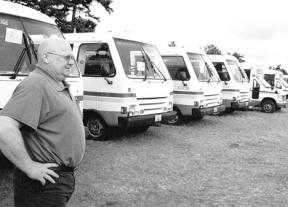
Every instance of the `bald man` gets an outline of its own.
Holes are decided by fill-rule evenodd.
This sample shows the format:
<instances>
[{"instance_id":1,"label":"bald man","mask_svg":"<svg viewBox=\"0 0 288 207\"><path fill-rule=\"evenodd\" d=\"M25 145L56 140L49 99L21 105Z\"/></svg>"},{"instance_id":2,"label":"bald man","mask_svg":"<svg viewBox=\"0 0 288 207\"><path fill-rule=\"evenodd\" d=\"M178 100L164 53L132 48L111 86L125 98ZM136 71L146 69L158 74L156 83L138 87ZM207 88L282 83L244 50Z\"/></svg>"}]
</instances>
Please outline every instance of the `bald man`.
<instances>
[{"instance_id":1,"label":"bald man","mask_svg":"<svg viewBox=\"0 0 288 207\"><path fill-rule=\"evenodd\" d=\"M74 176L74 170L76 169L83 157L85 149L85 144L84 131L81 114L79 107L75 101L74 97L70 94L69 87L65 80L69 75L74 62L71 49L69 43L63 39L55 38L48 38L38 47L38 63L36 69L25 79L18 85L9 101L0 113L0 148L2 152L16 167L14 174L14 193L15 207L38 207L45 206L62 207L66 205L74 190L75 181Z\"/></svg>"}]
</instances>

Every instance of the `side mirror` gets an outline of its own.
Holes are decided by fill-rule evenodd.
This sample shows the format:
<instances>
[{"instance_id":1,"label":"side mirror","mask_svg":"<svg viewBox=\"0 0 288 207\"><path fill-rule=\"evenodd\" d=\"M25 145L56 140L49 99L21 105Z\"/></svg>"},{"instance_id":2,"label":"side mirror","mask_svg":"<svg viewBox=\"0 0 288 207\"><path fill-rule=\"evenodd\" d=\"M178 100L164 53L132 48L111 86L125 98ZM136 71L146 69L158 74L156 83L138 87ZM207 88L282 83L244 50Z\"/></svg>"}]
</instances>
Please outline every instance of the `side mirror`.
<instances>
[{"instance_id":1,"label":"side mirror","mask_svg":"<svg viewBox=\"0 0 288 207\"><path fill-rule=\"evenodd\" d=\"M278 80L276 83L276 88L281 89L282 89L282 86L280 82Z\"/></svg>"},{"instance_id":2,"label":"side mirror","mask_svg":"<svg viewBox=\"0 0 288 207\"><path fill-rule=\"evenodd\" d=\"M253 83L253 88L255 89L259 89L260 87L260 85L254 78Z\"/></svg>"}]
</instances>

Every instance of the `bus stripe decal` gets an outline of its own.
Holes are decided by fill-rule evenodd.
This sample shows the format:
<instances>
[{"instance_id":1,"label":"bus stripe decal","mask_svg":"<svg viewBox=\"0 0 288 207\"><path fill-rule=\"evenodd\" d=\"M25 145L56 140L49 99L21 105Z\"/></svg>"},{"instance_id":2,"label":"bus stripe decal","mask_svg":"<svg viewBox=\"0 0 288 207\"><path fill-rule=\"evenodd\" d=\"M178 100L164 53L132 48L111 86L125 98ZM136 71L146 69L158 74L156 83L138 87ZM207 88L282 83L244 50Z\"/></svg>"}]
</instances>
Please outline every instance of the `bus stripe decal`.
<instances>
[{"instance_id":1,"label":"bus stripe decal","mask_svg":"<svg viewBox=\"0 0 288 207\"><path fill-rule=\"evenodd\" d=\"M222 89L222 91L227 91L240 92L240 90L238 89Z\"/></svg>"},{"instance_id":2,"label":"bus stripe decal","mask_svg":"<svg viewBox=\"0 0 288 207\"><path fill-rule=\"evenodd\" d=\"M174 91L174 94L180 94L193 95L202 95L205 93L201 92L196 92L182 91Z\"/></svg>"},{"instance_id":3,"label":"bus stripe decal","mask_svg":"<svg viewBox=\"0 0 288 207\"><path fill-rule=\"evenodd\" d=\"M97 96L112 97L124 97L122 98L131 97L136 97L136 93L113 93L101 92L85 91L84 90L84 95L93 96Z\"/></svg>"}]
</instances>

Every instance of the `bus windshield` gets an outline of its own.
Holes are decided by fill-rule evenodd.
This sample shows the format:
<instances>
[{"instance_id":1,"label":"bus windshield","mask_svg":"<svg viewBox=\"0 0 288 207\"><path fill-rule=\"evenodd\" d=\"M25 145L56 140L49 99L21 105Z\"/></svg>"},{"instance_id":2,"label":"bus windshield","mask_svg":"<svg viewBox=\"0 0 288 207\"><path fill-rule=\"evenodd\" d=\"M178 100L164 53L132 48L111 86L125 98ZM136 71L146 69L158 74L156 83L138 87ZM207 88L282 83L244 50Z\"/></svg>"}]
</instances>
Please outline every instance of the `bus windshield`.
<instances>
[{"instance_id":1,"label":"bus windshield","mask_svg":"<svg viewBox=\"0 0 288 207\"><path fill-rule=\"evenodd\" d=\"M161 79L165 80L167 79L171 79L163 61L160 55L155 46L149 44L133 41L114 38L117 49L125 72L128 78L137 79L144 79L142 80L151 79Z\"/></svg>"},{"instance_id":2,"label":"bus windshield","mask_svg":"<svg viewBox=\"0 0 288 207\"><path fill-rule=\"evenodd\" d=\"M245 73L240 67L237 63L236 61L230 60L226 60L230 68L234 78L237 82L248 82L248 79Z\"/></svg>"},{"instance_id":3,"label":"bus windshield","mask_svg":"<svg viewBox=\"0 0 288 207\"><path fill-rule=\"evenodd\" d=\"M205 60L203 55L200 54L188 53L188 56L190 61L192 65L196 75L199 81L206 82L211 82L209 81L215 82L219 81L219 80L216 75L211 68L214 67L208 64L207 59Z\"/></svg>"},{"instance_id":4,"label":"bus windshield","mask_svg":"<svg viewBox=\"0 0 288 207\"><path fill-rule=\"evenodd\" d=\"M273 88L275 85L275 74L264 74L264 78Z\"/></svg>"},{"instance_id":5,"label":"bus windshield","mask_svg":"<svg viewBox=\"0 0 288 207\"><path fill-rule=\"evenodd\" d=\"M34 69L37 62L37 46L43 39L52 36L56 36L62 38L64 37L56 25L46 23L35 20L25 18L21 18L14 16L0 13L0 75L9 75L14 74L17 69L19 75L27 75ZM70 77L79 76L80 74L77 68L76 64L73 65Z\"/></svg>"},{"instance_id":6,"label":"bus windshield","mask_svg":"<svg viewBox=\"0 0 288 207\"><path fill-rule=\"evenodd\" d=\"M188 69L182 56L162 56L163 59L169 72L172 79L172 80L183 81L185 80L186 81L190 80L190 75L188 71Z\"/></svg>"}]
</instances>

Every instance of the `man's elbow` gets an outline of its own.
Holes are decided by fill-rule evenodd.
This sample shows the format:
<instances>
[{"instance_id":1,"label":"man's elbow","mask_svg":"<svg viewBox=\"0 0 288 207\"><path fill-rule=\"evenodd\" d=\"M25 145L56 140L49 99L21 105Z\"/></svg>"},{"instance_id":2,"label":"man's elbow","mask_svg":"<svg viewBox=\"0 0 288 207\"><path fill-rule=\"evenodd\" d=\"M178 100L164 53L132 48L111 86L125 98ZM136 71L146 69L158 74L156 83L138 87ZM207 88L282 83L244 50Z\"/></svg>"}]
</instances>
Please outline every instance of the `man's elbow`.
<instances>
[{"instance_id":1,"label":"man's elbow","mask_svg":"<svg viewBox=\"0 0 288 207\"><path fill-rule=\"evenodd\" d=\"M0 142L2 142L7 138L10 133L13 133L13 131L18 130L19 130L19 126L20 126L18 122L15 120L9 117L4 116L0 116Z\"/></svg>"}]
</instances>

